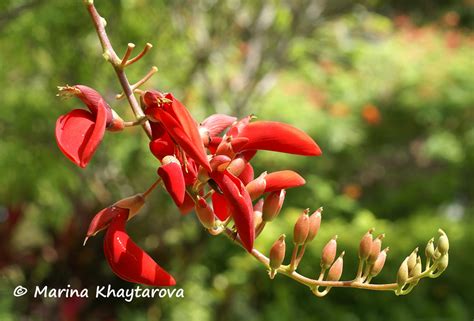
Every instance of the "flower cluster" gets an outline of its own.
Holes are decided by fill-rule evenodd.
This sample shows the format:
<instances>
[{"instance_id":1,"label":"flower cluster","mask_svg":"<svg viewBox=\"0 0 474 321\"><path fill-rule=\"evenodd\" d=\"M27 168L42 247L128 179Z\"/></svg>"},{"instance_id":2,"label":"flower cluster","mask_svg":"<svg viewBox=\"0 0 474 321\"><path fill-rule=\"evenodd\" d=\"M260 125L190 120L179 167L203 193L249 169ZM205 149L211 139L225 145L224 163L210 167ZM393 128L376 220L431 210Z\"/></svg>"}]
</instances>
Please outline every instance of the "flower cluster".
<instances>
[{"instance_id":1,"label":"flower cluster","mask_svg":"<svg viewBox=\"0 0 474 321\"><path fill-rule=\"evenodd\" d=\"M233 221L239 238L247 251L251 252L255 238L265 222L273 220L281 209L286 189L303 185L306 181L294 171L286 170L270 173L265 172L255 178L251 160L259 149L301 155L320 156L321 151L317 144L304 132L292 126L278 122L254 121L252 115L241 119L221 114L215 114L198 123L182 103L171 94L150 90L142 93L140 97L143 108L151 127L150 151L160 162L157 172L167 191L183 215L194 209L203 226L214 232ZM104 244L105 255L113 271L125 280L152 285L174 285L174 279L164 271L145 253L134 244L124 231L125 224L143 206L147 195L143 193L120 201L98 213L90 223L87 238L107 228ZM85 168L98 147L106 129L119 130L124 128L124 123L96 91L83 85L60 87L60 93L78 96L90 110L75 109L59 118L56 125L56 138L61 151L78 166Z\"/></svg>"},{"instance_id":2,"label":"flower cluster","mask_svg":"<svg viewBox=\"0 0 474 321\"><path fill-rule=\"evenodd\" d=\"M337 235L327 242L321 254L321 273L317 280L300 275L297 270L309 243L315 239L320 228L323 208L319 208L310 215L307 208L295 222L293 234L293 249L289 265L284 265L286 246L285 235L281 235L272 246L268 258L254 247L254 242L268 223L277 217L282 207L287 189L303 185L306 181L292 169L256 175L250 162L259 150L263 150L309 156L321 156L321 150L314 140L300 129L280 122L256 121L252 115L240 119L227 115L215 114L198 123L183 104L172 94L153 90L144 91L139 89L156 71L156 66L142 79L133 85L129 84L124 70L145 55L152 46L148 43L140 54L129 60L134 45L130 43L122 59L116 55L105 30L105 20L100 16L91 0L86 0L85 4L90 14L103 48L103 56L114 68L124 91L117 99L126 97L136 117L132 122L124 122L98 92L83 85L60 87L60 96L77 96L88 109L76 109L58 118L56 125L56 140L61 151L74 163L83 168L87 166L101 142L106 131L120 131L131 126L141 125L150 139L149 150L157 159L157 179L146 191L123 199L98 212L90 222L85 241L105 229L104 246L105 256L112 270L125 281L155 286L175 286L176 280L135 243L125 231L126 223L138 213L155 187L162 184L182 214L189 214L193 209L202 226L212 235L222 234L241 246L267 268L272 279L279 273L306 285L317 296L324 296L334 287L351 287L365 289L394 291L397 295L409 293L421 278L438 277L448 266L449 240L442 230L436 249L431 239L425 252L427 258L424 271L416 250L402 263L395 283L383 284L370 284L371 280L379 274L385 264L388 248L382 250L383 234L373 238L371 229L361 239L359 249L359 263L356 277L349 281L341 281L344 251L337 256Z\"/></svg>"}]
</instances>

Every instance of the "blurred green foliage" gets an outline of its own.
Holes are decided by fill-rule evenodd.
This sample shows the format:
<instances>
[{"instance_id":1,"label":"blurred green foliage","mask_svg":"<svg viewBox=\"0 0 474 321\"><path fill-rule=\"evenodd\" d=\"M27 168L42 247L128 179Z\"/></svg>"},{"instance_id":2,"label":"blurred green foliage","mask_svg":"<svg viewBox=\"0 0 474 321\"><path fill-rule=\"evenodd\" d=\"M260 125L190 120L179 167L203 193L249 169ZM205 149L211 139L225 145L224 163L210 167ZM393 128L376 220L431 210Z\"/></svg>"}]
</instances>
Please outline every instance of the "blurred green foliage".
<instances>
[{"instance_id":1,"label":"blurred green foliage","mask_svg":"<svg viewBox=\"0 0 474 321\"><path fill-rule=\"evenodd\" d=\"M131 236L177 278L179 286L185 289L185 299L139 299L127 304L120 300L103 301L90 299L78 302L27 297L13 298L10 291L17 285L85 288L108 283L116 287L134 287L114 276L102 256L101 234L82 247L82 239L92 214L118 199L144 190L154 179L157 162L149 153L145 135L136 128L120 134L108 134L87 170L80 170L63 157L54 141L55 118L80 104L76 101L62 101L55 96L57 85L80 83L94 87L104 95L124 119L133 118L124 101L113 101L120 88L111 67L101 58L99 44L82 1L34 0L27 2L12 0L0 3L0 83L2 102L0 117L0 241L0 320L343 320L470 320L474 314L472 294L474 262L469 255L474 249L474 184L474 64L473 1L424 2L392 1L333 2L329 8L311 1L155 1L143 0L95 1L108 23L108 33L117 51L122 53L128 42L155 44L150 54L126 72L132 81L140 78L154 64L161 70L148 86L171 91L184 100L198 120L210 113L255 114L260 118L288 122L310 133L323 149L323 157L311 158L262 152L254 160L256 172L295 169L307 179L307 186L287 192L286 207L276 222L269 225L256 244L265 253L280 233L291 235L292 225L303 208L325 206L322 229L299 267L303 273L316 276L319 272L319 253L324 244L333 234L339 234L339 248L346 250L344 278L349 279L355 272L358 241L370 226L387 235L383 243L391 247L386 268L374 282L394 282L397 267L416 245L422 248L441 226L451 239L450 266L440 279L424 281L408 296L336 288L324 299L315 298L308 289L280 276L270 282L265 271L255 260L222 237L210 237L200 227L193 214L181 217L163 191L158 191L146 209L127 226Z\"/></svg>"}]
</instances>

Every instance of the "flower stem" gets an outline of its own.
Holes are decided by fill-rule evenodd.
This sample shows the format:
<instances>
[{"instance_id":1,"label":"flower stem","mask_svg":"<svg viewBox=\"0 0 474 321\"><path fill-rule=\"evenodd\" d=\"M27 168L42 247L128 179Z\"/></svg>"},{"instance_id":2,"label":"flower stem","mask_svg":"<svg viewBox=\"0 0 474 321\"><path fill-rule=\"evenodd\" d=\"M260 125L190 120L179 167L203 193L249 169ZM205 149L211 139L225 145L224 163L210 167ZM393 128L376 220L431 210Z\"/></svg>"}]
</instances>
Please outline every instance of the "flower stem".
<instances>
[{"instance_id":1,"label":"flower stem","mask_svg":"<svg viewBox=\"0 0 474 321\"><path fill-rule=\"evenodd\" d=\"M137 119L145 117L144 113L136 98L133 93L133 90L124 71L124 66L122 66L122 61L116 54L105 30L105 20L100 15L96 9L92 1L86 1L84 2L91 17L103 50L103 55L107 61L111 63L116 73L124 93ZM148 121L142 124L143 129L150 139L152 137L150 125Z\"/></svg>"}]
</instances>

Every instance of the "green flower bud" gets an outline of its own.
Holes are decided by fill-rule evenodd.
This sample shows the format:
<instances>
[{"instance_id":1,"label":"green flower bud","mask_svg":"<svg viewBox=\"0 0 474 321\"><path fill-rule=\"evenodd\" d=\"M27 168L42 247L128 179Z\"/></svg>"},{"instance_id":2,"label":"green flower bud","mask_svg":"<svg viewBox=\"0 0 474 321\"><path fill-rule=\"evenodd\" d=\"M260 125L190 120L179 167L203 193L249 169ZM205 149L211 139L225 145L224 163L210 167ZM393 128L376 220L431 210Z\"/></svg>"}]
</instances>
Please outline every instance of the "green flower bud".
<instances>
[{"instance_id":1,"label":"green flower bud","mask_svg":"<svg viewBox=\"0 0 474 321\"><path fill-rule=\"evenodd\" d=\"M371 250L373 240L372 233L374 229L372 228L363 236L360 242L359 249L359 258L365 260L369 257Z\"/></svg>"},{"instance_id":2,"label":"green flower bud","mask_svg":"<svg viewBox=\"0 0 474 321\"><path fill-rule=\"evenodd\" d=\"M409 276L412 277L418 277L422 272L422 266L421 259L418 255L415 265L411 271L409 271Z\"/></svg>"},{"instance_id":3,"label":"green flower bud","mask_svg":"<svg viewBox=\"0 0 474 321\"><path fill-rule=\"evenodd\" d=\"M408 267L408 256L402 263L398 271L397 276L397 283L400 288L401 288L405 285L407 280L409 276Z\"/></svg>"},{"instance_id":4,"label":"green flower bud","mask_svg":"<svg viewBox=\"0 0 474 321\"><path fill-rule=\"evenodd\" d=\"M341 277L343 270L343 257L345 253L344 251L343 251L331 267L328 273L327 278L328 281L339 281Z\"/></svg>"},{"instance_id":5,"label":"green flower bud","mask_svg":"<svg viewBox=\"0 0 474 321\"><path fill-rule=\"evenodd\" d=\"M440 273L444 271L448 267L449 259L449 254L444 254L440 259L438 263L438 268L437 266L438 273Z\"/></svg>"},{"instance_id":6,"label":"green flower bud","mask_svg":"<svg viewBox=\"0 0 474 321\"><path fill-rule=\"evenodd\" d=\"M308 209L304 211L302 215L300 215L296 222L294 226L293 241L296 245L301 245L305 242L309 232L309 220L308 213Z\"/></svg>"},{"instance_id":7,"label":"green flower bud","mask_svg":"<svg viewBox=\"0 0 474 321\"><path fill-rule=\"evenodd\" d=\"M337 250L337 235L335 235L325 246L322 251L321 262L321 268L324 269L328 269L332 264L334 262Z\"/></svg>"},{"instance_id":8,"label":"green flower bud","mask_svg":"<svg viewBox=\"0 0 474 321\"><path fill-rule=\"evenodd\" d=\"M417 260L417 258L418 248L416 248L410 255L408 258L407 264L409 273L411 271L412 271L416 264Z\"/></svg>"},{"instance_id":9,"label":"green flower bud","mask_svg":"<svg viewBox=\"0 0 474 321\"><path fill-rule=\"evenodd\" d=\"M435 238L433 238L429 240L425 249L425 254L427 258L434 259L435 257L434 239Z\"/></svg>"},{"instance_id":10,"label":"green flower bud","mask_svg":"<svg viewBox=\"0 0 474 321\"><path fill-rule=\"evenodd\" d=\"M439 232L442 235L439 237L438 244L438 249L442 256L449 252L449 241L446 234L443 230L440 229Z\"/></svg>"}]
</instances>

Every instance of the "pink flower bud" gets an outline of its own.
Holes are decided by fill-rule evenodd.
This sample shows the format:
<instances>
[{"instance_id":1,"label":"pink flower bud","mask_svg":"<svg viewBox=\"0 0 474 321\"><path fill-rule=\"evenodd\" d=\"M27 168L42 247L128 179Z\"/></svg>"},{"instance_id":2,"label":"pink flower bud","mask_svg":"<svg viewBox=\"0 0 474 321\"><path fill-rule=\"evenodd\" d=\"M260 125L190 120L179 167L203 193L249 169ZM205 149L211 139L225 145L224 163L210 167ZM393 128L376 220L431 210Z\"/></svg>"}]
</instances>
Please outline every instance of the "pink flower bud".
<instances>
[{"instance_id":1,"label":"pink flower bud","mask_svg":"<svg viewBox=\"0 0 474 321\"><path fill-rule=\"evenodd\" d=\"M267 175L267 172L264 172L257 178L253 180L246 185L246 188L252 200L254 200L261 196L263 194L265 190L266 184L265 176Z\"/></svg>"},{"instance_id":2,"label":"pink flower bud","mask_svg":"<svg viewBox=\"0 0 474 321\"><path fill-rule=\"evenodd\" d=\"M359 257L360 259L365 260L369 257L371 250L373 239L372 235L373 229L370 229L362 238L360 242L359 249Z\"/></svg>"},{"instance_id":3,"label":"pink flower bud","mask_svg":"<svg viewBox=\"0 0 474 321\"><path fill-rule=\"evenodd\" d=\"M293 238L293 242L297 245L301 245L304 244L307 238L309 231L309 222L308 209L304 211L302 215L300 215L296 222L294 226Z\"/></svg>"},{"instance_id":4,"label":"pink flower bud","mask_svg":"<svg viewBox=\"0 0 474 321\"><path fill-rule=\"evenodd\" d=\"M328 273L327 278L328 281L339 281L342 275L343 269L343 257L345 253L344 251L343 251L331 267Z\"/></svg>"},{"instance_id":5,"label":"pink flower bud","mask_svg":"<svg viewBox=\"0 0 474 321\"><path fill-rule=\"evenodd\" d=\"M384 266L389 248L388 247L379 253L379 254L373 264L370 271L370 275L373 277L377 276L380 273Z\"/></svg>"},{"instance_id":6,"label":"pink flower bud","mask_svg":"<svg viewBox=\"0 0 474 321\"><path fill-rule=\"evenodd\" d=\"M309 218L309 232L306 240L306 244L310 242L316 237L320 227L321 221L321 214L323 210L322 206L312 214Z\"/></svg>"},{"instance_id":7,"label":"pink flower bud","mask_svg":"<svg viewBox=\"0 0 474 321\"><path fill-rule=\"evenodd\" d=\"M283 262L285 255L286 247L285 240L285 236L283 233L274 243L270 251L269 257L270 261L269 265L270 265L271 269L278 269L281 265Z\"/></svg>"},{"instance_id":8,"label":"pink flower bud","mask_svg":"<svg viewBox=\"0 0 474 321\"><path fill-rule=\"evenodd\" d=\"M205 199L199 196L198 195L198 200L195 205L195 209L197 216L199 220L206 229L210 229L214 227L215 220L215 216L214 213L207 203Z\"/></svg>"},{"instance_id":9,"label":"pink flower bud","mask_svg":"<svg viewBox=\"0 0 474 321\"><path fill-rule=\"evenodd\" d=\"M210 165L213 172L216 171L222 172L227 168L231 161L231 160L228 156L224 155L217 155L210 160Z\"/></svg>"},{"instance_id":10,"label":"pink flower bud","mask_svg":"<svg viewBox=\"0 0 474 321\"><path fill-rule=\"evenodd\" d=\"M282 207L286 193L285 189L280 191L276 191L271 193L265 198L265 202L264 202L262 215L263 221L268 222L272 221L279 213Z\"/></svg>"},{"instance_id":11,"label":"pink flower bud","mask_svg":"<svg viewBox=\"0 0 474 321\"><path fill-rule=\"evenodd\" d=\"M337 235L335 235L325 246L322 251L321 262L321 268L323 269L327 269L331 266L335 259L337 250Z\"/></svg>"},{"instance_id":12,"label":"pink flower bud","mask_svg":"<svg viewBox=\"0 0 474 321\"><path fill-rule=\"evenodd\" d=\"M377 236L372 243L370 254L368 258L368 262L371 264L375 264L374 263L377 259L381 251L382 239L386 236L383 234L381 234Z\"/></svg>"},{"instance_id":13,"label":"pink flower bud","mask_svg":"<svg viewBox=\"0 0 474 321\"><path fill-rule=\"evenodd\" d=\"M226 169L233 174L233 175L239 177L237 176L241 175L244 170L246 166L247 162L242 156L234 158Z\"/></svg>"},{"instance_id":14,"label":"pink flower bud","mask_svg":"<svg viewBox=\"0 0 474 321\"><path fill-rule=\"evenodd\" d=\"M254 213L254 219L255 227L259 226L262 222L263 221L262 216L263 202L264 204L263 199L261 199L254 205L253 209Z\"/></svg>"}]
</instances>

